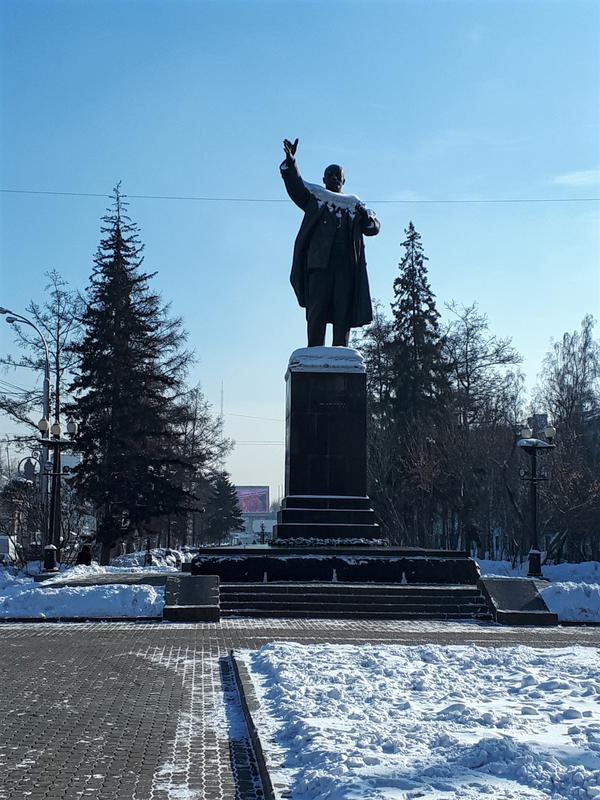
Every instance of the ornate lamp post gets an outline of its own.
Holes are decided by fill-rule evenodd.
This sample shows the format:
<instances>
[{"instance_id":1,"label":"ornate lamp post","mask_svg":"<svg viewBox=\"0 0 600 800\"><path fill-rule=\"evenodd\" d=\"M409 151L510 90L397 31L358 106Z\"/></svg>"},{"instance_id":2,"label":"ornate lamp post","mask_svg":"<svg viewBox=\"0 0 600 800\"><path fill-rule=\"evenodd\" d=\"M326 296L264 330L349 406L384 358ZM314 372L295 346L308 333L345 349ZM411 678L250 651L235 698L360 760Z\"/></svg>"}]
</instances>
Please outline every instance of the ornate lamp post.
<instances>
[{"instance_id":1,"label":"ornate lamp post","mask_svg":"<svg viewBox=\"0 0 600 800\"><path fill-rule=\"evenodd\" d=\"M70 440L77 432L78 428L76 421L70 420L66 426L70 439L61 439L62 427L57 419L50 428L51 438L48 442L53 451L52 472L52 487L50 503L49 528L49 547L53 547L56 553L60 550L61 544L60 534L61 530L61 478L63 474L69 474L70 470L66 467L62 470L61 461L61 449L72 444Z\"/></svg>"},{"instance_id":2,"label":"ornate lamp post","mask_svg":"<svg viewBox=\"0 0 600 800\"><path fill-rule=\"evenodd\" d=\"M531 468L529 473L524 469L520 469L520 476L522 480L530 484L530 495L531 545L528 558L528 577L541 578L541 556L538 539L537 498L537 485L548 478L537 471L537 458L538 452L542 453L555 448L553 441L556 435L556 429L551 425L547 425L544 432L545 440L533 438L533 430L526 425L521 431L517 445L523 449L531 459Z\"/></svg>"},{"instance_id":3,"label":"ornate lamp post","mask_svg":"<svg viewBox=\"0 0 600 800\"><path fill-rule=\"evenodd\" d=\"M43 406L43 415L38 424L38 428L42 436L41 442L42 448L40 478L40 492L42 500L43 516L43 532L44 540L48 545L48 524L47 505L48 483L48 438L50 427L49 419L50 399L50 379L49 352L47 342L41 331L31 320L4 307L0 307L0 315L6 315L6 322L10 324L21 323L29 326L37 332L43 344L45 360L42 402Z\"/></svg>"}]
</instances>

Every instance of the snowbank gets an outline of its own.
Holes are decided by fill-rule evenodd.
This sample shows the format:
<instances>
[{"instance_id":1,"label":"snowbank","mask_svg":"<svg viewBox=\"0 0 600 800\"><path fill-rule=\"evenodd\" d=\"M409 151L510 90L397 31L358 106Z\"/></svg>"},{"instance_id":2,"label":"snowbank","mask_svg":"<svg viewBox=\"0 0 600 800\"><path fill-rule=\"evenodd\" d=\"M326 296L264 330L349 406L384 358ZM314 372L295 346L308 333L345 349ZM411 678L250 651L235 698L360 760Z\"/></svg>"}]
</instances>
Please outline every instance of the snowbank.
<instances>
[{"instance_id":1,"label":"snowbank","mask_svg":"<svg viewBox=\"0 0 600 800\"><path fill-rule=\"evenodd\" d=\"M519 800L588 800L600 797L600 710L599 650L579 647L548 650L520 647L492 649L473 646L394 646L308 645L274 643L244 655L261 705L254 715L275 782L288 788L295 800L382 800L418 797L477 800L483 796Z\"/></svg>"},{"instance_id":2,"label":"snowbank","mask_svg":"<svg viewBox=\"0 0 600 800\"><path fill-rule=\"evenodd\" d=\"M545 588L539 587L543 598L550 611L557 614L560 621L583 622L600 622L600 583L589 584L589 583L559 582L550 584Z\"/></svg>"},{"instance_id":3,"label":"snowbank","mask_svg":"<svg viewBox=\"0 0 600 800\"><path fill-rule=\"evenodd\" d=\"M42 619L49 619L69 617L105 618L120 617L161 617L164 603L164 588L145 585L117 585L63 588L52 588L52 581L37 584L32 578L13 575L8 570L0 569L0 619L30 617ZM70 574L80 571L89 575L93 567L77 567ZM65 572L56 577L64 580ZM110 568L97 568L104 571Z\"/></svg>"}]
</instances>

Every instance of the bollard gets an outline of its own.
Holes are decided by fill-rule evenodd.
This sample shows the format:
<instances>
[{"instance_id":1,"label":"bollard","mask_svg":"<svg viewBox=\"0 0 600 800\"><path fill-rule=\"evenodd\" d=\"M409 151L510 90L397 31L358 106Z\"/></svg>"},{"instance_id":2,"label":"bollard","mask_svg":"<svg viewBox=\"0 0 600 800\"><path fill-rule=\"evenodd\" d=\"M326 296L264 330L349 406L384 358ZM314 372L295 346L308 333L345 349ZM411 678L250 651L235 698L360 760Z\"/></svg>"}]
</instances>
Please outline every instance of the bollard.
<instances>
[{"instance_id":1,"label":"bollard","mask_svg":"<svg viewBox=\"0 0 600 800\"><path fill-rule=\"evenodd\" d=\"M151 550L150 545L150 538L147 538L146 547L146 552L144 558L144 566L152 566L153 562Z\"/></svg>"},{"instance_id":2,"label":"bollard","mask_svg":"<svg viewBox=\"0 0 600 800\"><path fill-rule=\"evenodd\" d=\"M57 550L56 546L52 545L46 545L44 548L44 572L54 572L58 571L57 556Z\"/></svg>"},{"instance_id":3,"label":"bollard","mask_svg":"<svg viewBox=\"0 0 600 800\"><path fill-rule=\"evenodd\" d=\"M541 554L539 550L535 549L531 549L529 553L528 560L528 577L538 578L542 578L541 563Z\"/></svg>"}]
</instances>

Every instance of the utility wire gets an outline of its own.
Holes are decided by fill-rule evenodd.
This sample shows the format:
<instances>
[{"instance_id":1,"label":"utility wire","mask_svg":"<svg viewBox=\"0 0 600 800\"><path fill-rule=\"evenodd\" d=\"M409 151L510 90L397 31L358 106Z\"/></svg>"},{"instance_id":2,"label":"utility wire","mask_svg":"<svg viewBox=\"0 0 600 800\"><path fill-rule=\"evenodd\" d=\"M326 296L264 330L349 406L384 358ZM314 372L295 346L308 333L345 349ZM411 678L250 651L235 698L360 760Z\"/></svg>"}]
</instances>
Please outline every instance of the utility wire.
<instances>
[{"instance_id":1,"label":"utility wire","mask_svg":"<svg viewBox=\"0 0 600 800\"><path fill-rule=\"evenodd\" d=\"M226 416L229 416L242 418L258 420L270 421L282 423L286 420L277 418L271 418L259 416L255 416L230 412L224 412Z\"/></svg>"},{"instance_id":2,"label":"utility wire","mask_svg":"<svg viewBox=\"0 0 600 800\"><path fill-rule=\"evenodd\" d=\"M25 388L0 378L0 386L6 390L14 390L23 393L23 392L36 391L34 390Z\"/></svg>"},{"instance_id":3,"label":"utility wire","mask_svg":"<svg viewBox=\"0 0 600 800\"><path fill-rule=\"evenodd\" d=\"M236 446L239 445L276 445L283 446L285 442L281 441L244 441L234 440Z\"/></svg>"},{"instance_id":4,"label":"utility wire","mask_svg":"<svg viewBox=\"0 0 600 800\"><path fill-rule=\"evenodd\" d=\"M378 199L366 200L365 202L377 204L512 204L539 203L579 203L600 202L600 197L578 197L574 198L495 198L473 199L462 198L450 199ZM129 194L124 196L133 199L233 203L289 203L288 198L224 197L163 195L145 195ZM0 192L7 194L21 194L78 197L98 197L108 199L112 198L111 194L87 192L74 192L8 189L0 188Z\"/></svg>"}]
</instances>

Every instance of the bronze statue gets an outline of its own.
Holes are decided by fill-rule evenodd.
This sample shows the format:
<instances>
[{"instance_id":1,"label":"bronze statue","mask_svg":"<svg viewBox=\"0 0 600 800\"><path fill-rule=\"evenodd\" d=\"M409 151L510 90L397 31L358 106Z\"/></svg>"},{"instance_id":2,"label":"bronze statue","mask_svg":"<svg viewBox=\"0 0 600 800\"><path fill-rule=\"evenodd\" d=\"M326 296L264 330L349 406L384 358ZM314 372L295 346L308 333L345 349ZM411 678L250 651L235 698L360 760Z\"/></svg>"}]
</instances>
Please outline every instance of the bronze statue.
<instances>
[{"instance_id":1,"label":"bronze statue","mask_svg":"<svg viewBox=\"0 0 600 800\"><path fill-rule=\"evenodd\" d=\"M298 139L293 143L285 138L284 143L285 158L280 169L288 195L304 212L304 218L295 241L292 267L290 279L300 306L306 308L309 347L324 345L326 324L333 323L333 346L347 346L350 329L368 324L372 319L372 310L365 259L363 235L372 236L379 232L380 225L373 212L367 209L357 196L342 194L345 179L343 169L334 163L325 169L323 181L325 187L303 182L297 167L295 157Z\"/></svg>"}]
</instances>

